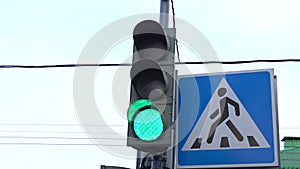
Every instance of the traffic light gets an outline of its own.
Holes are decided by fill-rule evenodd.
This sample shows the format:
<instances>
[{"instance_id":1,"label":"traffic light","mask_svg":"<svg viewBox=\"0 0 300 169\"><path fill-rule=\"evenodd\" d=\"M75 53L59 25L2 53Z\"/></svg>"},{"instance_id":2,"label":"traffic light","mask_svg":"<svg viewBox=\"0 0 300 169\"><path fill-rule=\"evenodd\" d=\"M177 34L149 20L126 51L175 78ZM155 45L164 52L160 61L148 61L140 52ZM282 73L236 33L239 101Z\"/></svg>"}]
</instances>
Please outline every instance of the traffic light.
<instances>
[{"instance_id":1,"label":"traffic light","mask_svg":"<svg viewBox=\"0 0 300 169\"><path fill-rule=\"evenodd\" d=\"M166 151L171 144L171 131L170 127L172 122L174 84L174 66L175 30L171 28L163 29L157 21L150 20L146 20L137 24L134 29L133 34L134 45L133 54L133 65L130 72L131 80L130 105L128 109L128 130L127 145L141 151L153 153Z\"/></svg>"}]
</instances>

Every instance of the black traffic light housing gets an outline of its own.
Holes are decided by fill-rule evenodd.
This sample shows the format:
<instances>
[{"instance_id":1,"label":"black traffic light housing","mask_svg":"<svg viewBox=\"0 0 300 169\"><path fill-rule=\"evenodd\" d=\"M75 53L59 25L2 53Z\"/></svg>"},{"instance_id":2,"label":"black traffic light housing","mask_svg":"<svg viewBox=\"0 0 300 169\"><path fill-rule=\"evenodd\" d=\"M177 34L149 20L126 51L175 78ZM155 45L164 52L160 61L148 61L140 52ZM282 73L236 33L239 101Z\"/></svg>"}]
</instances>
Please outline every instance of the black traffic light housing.
<instances>
[{"instance_id":1,"label":"black traffic light housing","mask_svg":"<svg viewBox=\"0 0 300 169\"><path fill-rule=\"evenodd\" d=\"M127 145L141 151L153 153L164 152L171 146L171 129L173 109L174 78L174 63L175 41L175 29L171 28L163 29L157 21L150 20L146 20L137 24L134 29L133 34L134 43L132 67L130 72L131 80L130 105L138 105L137 102L147 100L148 106L146 105L135 108L128 108L132 111L128 113L128 130ZM141 124L136 122L137 118L144 110L151 110L148 112L159 112L161 120L158 121L163 123L162 134L158 134L157 138L146 140L139 136L134 127L139 126L134 124ZM146 129L151 130L151 125L149 124ZM153 123L157 125L161 123Z\"/></svg>"}]
</instances>

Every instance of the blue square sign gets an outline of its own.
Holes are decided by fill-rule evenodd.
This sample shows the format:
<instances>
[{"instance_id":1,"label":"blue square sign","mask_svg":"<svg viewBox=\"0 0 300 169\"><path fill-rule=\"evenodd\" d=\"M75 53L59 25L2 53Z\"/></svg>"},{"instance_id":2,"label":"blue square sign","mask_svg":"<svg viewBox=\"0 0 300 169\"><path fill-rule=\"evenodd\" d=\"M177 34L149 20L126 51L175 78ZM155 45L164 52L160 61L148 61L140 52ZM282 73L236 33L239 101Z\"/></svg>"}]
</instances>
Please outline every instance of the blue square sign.
<instances>
[{"instance_id":1,"label":"blue square sign","mask_svg":"<svg viewBox=\"0 0 300 169\"><path fill-rule=\"evenodd\" d=\"M177 168L195 168L240 167L274 167L279 166L279 153L278 130L276 99L276 86L273 69L259 70L219 73L213 74L180 76L178 80L178 97L177 138L178 143L177 150Z\"/></svg>"}]
</instances>

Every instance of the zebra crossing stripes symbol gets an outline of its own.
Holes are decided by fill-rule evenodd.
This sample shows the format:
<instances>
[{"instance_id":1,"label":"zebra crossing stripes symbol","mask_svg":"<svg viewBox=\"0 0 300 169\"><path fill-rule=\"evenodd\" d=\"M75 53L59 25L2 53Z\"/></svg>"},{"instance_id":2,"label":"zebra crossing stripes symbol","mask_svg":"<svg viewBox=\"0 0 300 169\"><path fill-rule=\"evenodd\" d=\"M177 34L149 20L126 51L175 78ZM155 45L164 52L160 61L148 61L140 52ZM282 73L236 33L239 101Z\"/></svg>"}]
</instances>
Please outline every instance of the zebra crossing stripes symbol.
<instances>
[{"instance_id":1,"label":"zebra crossing stripes symbol","mask_svg":"<svg viewBox=\"0 0 300 169\"><path fill-rule=\"evenodd\" d=\"M223 78L211 98L199 119L182 149L184 151L201 150L224 149L235 149L258 148L269 148L270 146L249 114L226 80Z\"/></svg>"}]
</instances>

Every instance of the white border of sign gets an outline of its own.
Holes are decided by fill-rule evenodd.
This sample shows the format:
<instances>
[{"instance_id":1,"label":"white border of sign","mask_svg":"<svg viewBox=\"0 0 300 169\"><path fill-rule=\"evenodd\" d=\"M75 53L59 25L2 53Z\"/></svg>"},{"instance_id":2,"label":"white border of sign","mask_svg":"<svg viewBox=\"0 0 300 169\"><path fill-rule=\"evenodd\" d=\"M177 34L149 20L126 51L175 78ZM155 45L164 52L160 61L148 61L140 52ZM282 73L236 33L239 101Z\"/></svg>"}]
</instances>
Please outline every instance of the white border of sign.
<instances>
[{"instance_id":1,"label":"white border of sign","mask_svg":"<svg viewBox=\"0 0 300 169\"><path fill-rule=\"evenodd\" d=\"M251 164L249 167L249 164L230 164L222 165L224 164L218 165L200 165L180 166L178 163L178 146L177 144L175 152L176 154L176 168L233 168L231 167L238 168L243 167L260 169L258 168L262 167L264 169L279 169L280 167L280 162L279 157L280 159L279 142L279 132L278 115L277 82L276 76L274 74L274 69L256 69L258 70L254 70L232 71L226 72L206 73L202 74L182 75L178 76L177 82L178 81L182 78L188 77L207 76L224 75L246 73L265 72L269 72L270 74L270 80L271 84L270 84L272 99L272 115L273 125L274 157L274 162L272 163L267 163ZM177 143L178 143L182 140L178 140L178 121L177 119L176 126L176 139ZM177 88L177 96L176 101L178 105L179 95L178 93L179 87L179 85ZM180 106L176 105L176 114L178 118L178 107Z\"/></svg>"}]
</instances>

